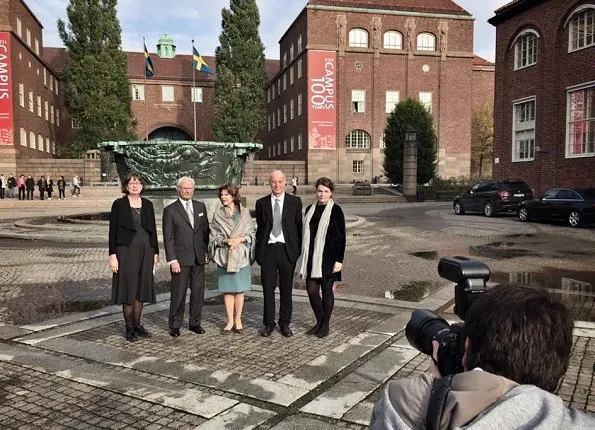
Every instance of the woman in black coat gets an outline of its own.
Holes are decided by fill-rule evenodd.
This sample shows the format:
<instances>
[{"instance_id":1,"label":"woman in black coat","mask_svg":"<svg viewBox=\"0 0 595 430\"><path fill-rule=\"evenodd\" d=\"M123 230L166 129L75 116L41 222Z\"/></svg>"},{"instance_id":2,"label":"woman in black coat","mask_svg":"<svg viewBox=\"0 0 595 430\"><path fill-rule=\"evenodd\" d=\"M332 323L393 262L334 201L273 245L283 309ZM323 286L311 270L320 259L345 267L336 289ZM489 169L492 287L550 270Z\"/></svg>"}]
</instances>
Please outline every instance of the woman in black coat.
<instances>
[{"instance_id":1,"label":"woman in black coat","mask_svg":"<svg viewBox=\"0 0 595 430\"><path fill-rule=\"evenodd\" d=\"M139 197L144 189L144 183L139 175L132 173L127 175L122 184L122 190L126 195L113 203L110 215L109 236L109 268L113 272L112 287L112 300L113 304L123 305L123 312L126 325L126 341L136 341L138 336L150 336L149 332L141 325L141 315L144 302L154 303L156 299L153 275L155 266L159 261L159 253L154 209L152 204L149 200Z\"/></svg>"},{"instance_id":2,"label":"woman in black coat","mask_svg":"<svg viewBox=\"0 0 595 430\"><path fill-rule=\"evenodd\" d=\"M341 207L334 203L332 197L334 185L330 178L322 177L315 182L317 203L307 207L304 217L303 228L302 253L297 265L300 276L306 279L306 285L310 303L316 318L316 324L307 333L321 338L329 335L329 324L334 305L334 281L341 281L341 272L346 245L345 218Z\"/></svg>"}]
</instances>

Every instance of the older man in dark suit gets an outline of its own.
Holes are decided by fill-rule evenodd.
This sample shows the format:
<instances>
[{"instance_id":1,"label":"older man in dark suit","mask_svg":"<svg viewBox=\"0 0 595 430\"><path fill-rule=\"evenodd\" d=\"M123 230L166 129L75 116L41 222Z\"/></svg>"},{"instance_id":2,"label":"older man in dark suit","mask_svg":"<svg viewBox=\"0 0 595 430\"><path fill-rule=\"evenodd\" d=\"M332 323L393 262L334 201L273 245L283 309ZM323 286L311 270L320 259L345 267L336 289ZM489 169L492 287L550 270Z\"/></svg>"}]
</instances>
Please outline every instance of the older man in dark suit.
<instances>
[{"instance_id":1,"label":"older man in dark suit","mask_svg":"<svg viewBox=\"0 0 595 430\"><path fill-rule=\"evenodd\" d=\"M201 313L204 301L204 289L205 279L204 266L209 260L206 250L208 244L210 231L205 204L192 199L195 187L195 181L189 177L181 177L177 184L178 199L163 210L163 232L166 257L172 275L169 320L170 336L175 337L180 336L180 328L183 323L186 293L188 285L190 286L189 329L195 333L201 334L205 332L201 325Z\"/></svg>"},{"instance_id":2,"label":"older man in dark suit","mask_svg":"<svg viewBox=\"0 0 595 430\"><path fill-rule=\"evenodd\" d=\"M275 325L275 298L274 294L278 278L279 282L280 302L278 322L282 336L289 337L294 335L289 327L292 313L292 298L293 276L296 263L301 251L302 231L302 203L298 197L285 193L286 177L282 171L276 170L270 174L269 181L272 193L256 201L255 207L257 224L256 241L256 260L261 267L261 281L263 289L264 303L263 328L260 335L267 337L273 333Z\"/></svg>"}]
</instances>

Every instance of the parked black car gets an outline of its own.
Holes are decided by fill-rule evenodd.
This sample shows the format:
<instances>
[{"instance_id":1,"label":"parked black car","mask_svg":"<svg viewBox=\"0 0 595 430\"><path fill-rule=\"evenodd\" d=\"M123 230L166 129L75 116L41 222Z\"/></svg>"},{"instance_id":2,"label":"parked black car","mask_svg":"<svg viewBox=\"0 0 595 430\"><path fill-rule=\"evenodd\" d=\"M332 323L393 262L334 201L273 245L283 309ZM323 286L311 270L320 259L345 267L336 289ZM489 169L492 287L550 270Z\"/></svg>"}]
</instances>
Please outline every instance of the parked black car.
<instances>
[{"instance_id":1,"label":"parked black car","mask_svg":"<svg viewBox=\"0 0 595 430\"><path fill-rule=\"evenodd\" d=\"M517 211L520 203L525 200L533 198L533 191L525 182L514 180L483 180L475 183L465 192L456 196L453 203L454 212L458 215L463 215L467 211L483 212L488 217L495 216L498 212Z\"/></svg>"},{"instance_id":2,"label":"parked black car","mask_svg":"<svg viewBox=\"0 0 595 430\"><path fill-rule=\"evenodd\" d=\"M521 221L530 221L531 219L549 221L566 221L572 227L577 227L584 223L595 222L595 188L584 189L572 188L555 188L547 191L536 199L522 202L518 211L518 216Z\"/></svg>"}]
</instances>

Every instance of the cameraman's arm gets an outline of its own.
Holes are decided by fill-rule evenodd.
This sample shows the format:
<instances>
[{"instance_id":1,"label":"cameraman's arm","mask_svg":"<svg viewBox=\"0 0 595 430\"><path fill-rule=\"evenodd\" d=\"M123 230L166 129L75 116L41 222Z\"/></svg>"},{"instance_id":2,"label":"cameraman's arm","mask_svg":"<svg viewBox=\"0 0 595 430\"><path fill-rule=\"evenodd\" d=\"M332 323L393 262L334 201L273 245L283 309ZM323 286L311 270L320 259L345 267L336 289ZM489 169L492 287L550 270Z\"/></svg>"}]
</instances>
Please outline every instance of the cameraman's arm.
<instances>
[{"instance_id":1,"label":"cameraman's arm","mask_svg":"<svg viewBox=\"0 0 595 430\"><path fill-rule=\"evenodd\" d=\"M442 376L438 368L438 361L437 361L439 345L438 341L434 340L433 342L432 340L433 352L431 357L432 361L432 362L429 369L429 373L436 378L441 378Z\"/></svg>"}]
</instances>

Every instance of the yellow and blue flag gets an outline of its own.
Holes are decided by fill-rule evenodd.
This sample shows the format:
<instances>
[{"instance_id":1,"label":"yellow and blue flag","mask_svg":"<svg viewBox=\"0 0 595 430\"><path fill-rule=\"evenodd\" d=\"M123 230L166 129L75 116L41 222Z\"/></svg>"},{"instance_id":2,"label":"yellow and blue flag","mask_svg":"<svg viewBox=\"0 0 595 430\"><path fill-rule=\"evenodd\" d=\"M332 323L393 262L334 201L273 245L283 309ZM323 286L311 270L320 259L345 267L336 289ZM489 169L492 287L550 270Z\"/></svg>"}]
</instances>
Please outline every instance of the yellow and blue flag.
<instances>
[{"instance_id":1,"label":"yellow and blue flag","mask_svg":"<svg viewBox=\"0 0 595 430\"><path fill-rule=\"evenodd\" d=\"M193 68L199 71L200 71L211 74L215 74L212 70L207 64L199 53L193 45Z\"/></svg>"},{"instance_id":2,"label":"yellow and blue flag","mask_svg":"<svg viewBox=\"0 0 595 430\"><path fill-rule=\"evenodd\" d=\"M149 78L153 77L154 73L154 69L153 64L147 49L146 44L144 45L145 65L145 75L148 79Z\"/></svg>"}]
</instances>

